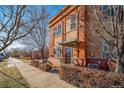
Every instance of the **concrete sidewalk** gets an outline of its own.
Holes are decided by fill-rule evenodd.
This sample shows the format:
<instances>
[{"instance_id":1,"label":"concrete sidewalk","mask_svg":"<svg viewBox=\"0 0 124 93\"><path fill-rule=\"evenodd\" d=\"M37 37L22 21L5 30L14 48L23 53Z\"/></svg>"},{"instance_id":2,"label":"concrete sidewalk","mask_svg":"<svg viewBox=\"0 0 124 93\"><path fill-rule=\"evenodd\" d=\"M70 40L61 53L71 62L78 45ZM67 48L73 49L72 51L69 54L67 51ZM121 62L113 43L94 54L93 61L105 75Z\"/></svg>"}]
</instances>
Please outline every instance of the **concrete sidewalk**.
<instances>
[{"instance_id":1,"label":"concrete sidewalk","mask_svg":"<svg viewBox=\"0 0 124 93\"><path fill-rule=\"evenodd\" d=\"M56 74L45 72L39 69L34 67L22 62L19 60L13 58L9 58L9 62L12 64L15 64L17 68L18 68L22 75L29 84L31 88L72 88L76 87L72 85L64 81L63 81L60 79L59 78L58 74Z\"/></svg>"}]
</instances>

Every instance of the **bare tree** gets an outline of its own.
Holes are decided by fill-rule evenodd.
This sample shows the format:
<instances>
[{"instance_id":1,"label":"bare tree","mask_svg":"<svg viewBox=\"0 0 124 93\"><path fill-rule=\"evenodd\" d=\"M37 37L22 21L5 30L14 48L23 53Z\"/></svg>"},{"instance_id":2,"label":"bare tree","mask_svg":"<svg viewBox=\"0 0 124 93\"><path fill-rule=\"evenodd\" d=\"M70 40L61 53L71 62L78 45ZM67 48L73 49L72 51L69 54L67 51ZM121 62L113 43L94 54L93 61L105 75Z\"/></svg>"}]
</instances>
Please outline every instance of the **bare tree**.
<instances>
[{"instance_id":1,"label":"bare tree","mask_svg":"<svg viewBox=\"0 0 124 93\"><path fill-rule=\"evenodd\" d=\"M26 36L33 31L33 30L38 23L39 25L39 22L42 18L44 16L39 16L36 18L35 19L35 20L31 18L36 15L32 15L32 12L28 11L30 10L30 6L0 6L0 52L4 50L11 44L15 41L20 39ZM24 84L18 81L12 77L7 75L7 74L1 71L0 72L1 73L6 76L10 78L24 86L25 86Z\"/></svg>"},{"instance_id":2,"label":"bare tree","mask_svg":"<svg viewBox=\"0 0 124 93\"><path fill-rule=\"evenodd\" d=\"M22 39L21 43L32 49L37 50L38 50L41 57L42 57L44 63L44 52L46 48L47 50L48 46L48 40L47 42L48 38L47 39L48 35L48 20L50 16L49 11L47 6L42 6L38 7L38 6L34 8L32 7L31 11L30 11L32 15L32 20L34 20L38 18L40 16L42 16L42 19L38 22L40 23L36 25L35 29L33 29L33 31L26 36L26 37Z\"/></svg>"},{"instance_id":3,"label":"bare tree","mask_svg":"<svg viewBox=\"0 0 124 93\"><path fill-rule=\"evenodd\" d=\"M124 72L124 7L122 6L118 6L110 5L112 6L106 5L108 6L88 6L88 8L86 8L90 11L88 13L87 11L87 16L91 16L90 17L86 23L87 26L90 31L94 31L101 39L105 41L108 46L111 58L116 60L116 70L114 70L118 73L120 73ZM91 21L92 19L92 23Z\"/></svg>"},{"instance_id":4,"label":"bare tree","mask_svg":"<svg viewBox=\"0 0 124 93\"><path fill-rule=\"evenodd\" d=\"M32 16L30 12L28 12L28 7L26 6L0 6L1 7L0 10L0 51L4 50L5 49L14 41L24 37L30 33L35 27L39 22L41 18L41 16L37 19L36 20L32 20L30 19Z\"/></svg>"}]
</instances>

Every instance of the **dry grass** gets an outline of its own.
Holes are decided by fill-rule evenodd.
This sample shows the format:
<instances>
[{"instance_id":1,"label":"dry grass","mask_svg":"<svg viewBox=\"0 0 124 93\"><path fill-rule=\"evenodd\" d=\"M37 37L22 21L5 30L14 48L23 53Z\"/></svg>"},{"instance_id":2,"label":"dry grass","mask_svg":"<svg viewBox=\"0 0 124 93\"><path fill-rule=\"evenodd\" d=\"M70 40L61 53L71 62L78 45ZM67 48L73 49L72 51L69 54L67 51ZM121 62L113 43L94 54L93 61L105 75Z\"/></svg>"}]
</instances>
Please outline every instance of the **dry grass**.
<instances>
[{"instance_id":1,"label":"dry grass","mask_svg":"<svg viewBox=\"0 0 124 93\"><path fill-rule=\"evenodd\" d=\"M29 63L33 60L29 59L25 59L21 58L19 59L17 59L25 63Z\"/></svg>"},{"instance_id":2,"label":"dry grass","mask_svg":"<svg viewBox=\"0 0 124 93\"><path fill-rule=\"evenodd\" d=\"M7 66L8 62L7 59L5 59L1 62L0 63L0 68L3 68L6 64Z\"/></svg>"},{"instance_id":3,"label":"dry grass","mask_svg":"<svg viewBox=\"0 0 124 93\"><path fill-rule=\"evenodd\" d=\"M21 84L12 79L1 73L0 74L0 88L20 88L29 87L29 85L25 80L19 71L15 66L9 67L5 66L7 65L7 61L3 62L1 62L0 65L0 71L1 71L6 74L20 82L24 84L24 85Z\"/></svg>"}]
</instances>

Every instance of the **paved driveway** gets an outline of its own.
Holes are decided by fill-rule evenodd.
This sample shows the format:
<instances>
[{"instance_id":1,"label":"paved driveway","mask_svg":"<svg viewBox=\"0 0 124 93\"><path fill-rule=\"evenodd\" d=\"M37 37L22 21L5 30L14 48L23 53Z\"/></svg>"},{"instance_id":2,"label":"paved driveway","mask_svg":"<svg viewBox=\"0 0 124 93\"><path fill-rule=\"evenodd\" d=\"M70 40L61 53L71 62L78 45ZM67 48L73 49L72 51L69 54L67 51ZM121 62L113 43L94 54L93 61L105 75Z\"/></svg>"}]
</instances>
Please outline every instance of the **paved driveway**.
<instances>
[{"instance_id":1,"label":"paved driveway","mask_svg":"<svg viewBox=\"0 0 124 93\"><path fill-rule=\"evenodd\" d=\"M47 72L45 72L39 69L34 67L22 62L21 61L14 58L9 58L9 63L12 64L16 65L16 66L19 70L28 83L29 83L30 87L35 88L73 88L76 86L73 86L70 84L62 80L60 80L58 74L51 73Z\"/></svg>"}]
</instances>

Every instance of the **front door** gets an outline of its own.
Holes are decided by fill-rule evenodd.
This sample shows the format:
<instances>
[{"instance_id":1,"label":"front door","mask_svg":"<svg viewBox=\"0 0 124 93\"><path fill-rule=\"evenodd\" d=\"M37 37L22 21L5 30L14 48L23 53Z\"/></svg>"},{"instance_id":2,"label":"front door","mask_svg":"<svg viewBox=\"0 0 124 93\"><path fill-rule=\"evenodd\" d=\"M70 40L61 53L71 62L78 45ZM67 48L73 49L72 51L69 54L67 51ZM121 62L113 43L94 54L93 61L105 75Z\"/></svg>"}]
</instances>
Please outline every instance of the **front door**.
<instances>
[{"instance_id":1,"label":"front door","mask_svg":"<svg viewBox=\"0 0 124 93\"><path fill-rule=\"evenodd\" d=\"M72 59L72 48L67 47L66 49L65 47L65 63L69 63L67 64L71 63Z\"/></svg>"}]
</instances>

